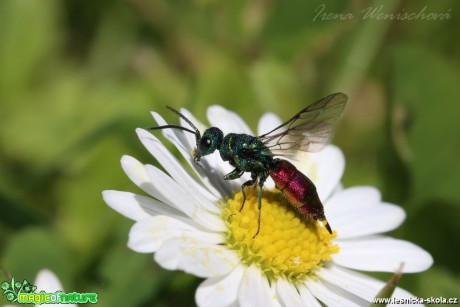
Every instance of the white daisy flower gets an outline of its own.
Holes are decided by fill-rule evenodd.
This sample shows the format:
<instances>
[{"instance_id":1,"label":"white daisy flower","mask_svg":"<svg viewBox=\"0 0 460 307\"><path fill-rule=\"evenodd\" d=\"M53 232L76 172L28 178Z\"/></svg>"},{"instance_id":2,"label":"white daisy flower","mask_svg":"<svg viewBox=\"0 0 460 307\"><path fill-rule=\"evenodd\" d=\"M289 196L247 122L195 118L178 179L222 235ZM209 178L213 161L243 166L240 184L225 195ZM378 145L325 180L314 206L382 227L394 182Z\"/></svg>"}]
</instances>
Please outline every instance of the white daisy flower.
<instances>
[{"instance_id":1,"label":"white daisy flower","mask_svg":"<svg viewBox=\"0 0 460 307\"><path fill-rule=\"evenodd\" d=\"M150 164L144 164L129 156L121 157L122 167L130 179L150 196L118 191L103 191L103 198L110 207L136 222L130 231L128 246L135 251L142 253L154 253L154 259L163 267L170 270L181 270L205 279L196 291L196 301L199 306L319 306L367 306L386 283L354 271L393 272L404 262L404 273L420 272L430 267L433 261L429 253L409 242L380 235L398 227L406 217L401 207L381 201L379 190L371 187L342 188L340 182L345 164L343 154L337 147L330 145L318 153L301 153L293 163L314 182L324 206L325 214L334 232L330 235L325 227L317 223L300 220L269 178L266 182L263 195L260 233L254 238L257 228L257 189L246 188L247 199L243 211L239 211L242 203L241 184L249 178L247 174L236 180L224 181L222 177L233 169L222 161L218 153L204 157L197 168L191 154L196 142L193 134L177 129L162 129L163 136L174 144L191 167L186 168L170 153L158 138L146 130L138 129L137 134L144 145L163 167L165 172ZM230 132L254 134L239 116L219 106L211 106L206 114L211 125L218 127L226 134ZM266 114L259 122L259 135L279 125L280 119L272 114ZM202 131L206 127L185 110L180 111ZM393 297L404 298L414 296L397 287ZM167 124L159 114L152 113L159 126ZM181 118L183 127L188 127Z\"/></svg>"}]
</instances>

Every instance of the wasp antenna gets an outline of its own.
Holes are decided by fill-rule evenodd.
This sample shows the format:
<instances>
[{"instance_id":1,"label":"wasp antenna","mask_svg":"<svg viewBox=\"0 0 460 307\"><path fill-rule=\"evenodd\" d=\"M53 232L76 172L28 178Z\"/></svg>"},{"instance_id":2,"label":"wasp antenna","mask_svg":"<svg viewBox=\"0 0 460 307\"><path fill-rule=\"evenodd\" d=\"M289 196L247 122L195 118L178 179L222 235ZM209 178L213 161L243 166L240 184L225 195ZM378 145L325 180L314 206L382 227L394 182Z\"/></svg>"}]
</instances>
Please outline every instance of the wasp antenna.
<instances>
[{"instance_id":1,"label":"wasp antenna","mask_svg":"<svg viewBox=\"0 0 460 307\"><path fill-rule=\"evenodd\" d=\"M183 119L194 129L196 134L199 135L200 135L200 133L199 131L193 123L186 117L181 113L173 108L169 106L166 106L169 110L173 112Z\"/></svg>"},{"instance_id":2,"label":"wasp antenna","mask_svg":"<svg viewBox=\"0 0 460 307\"><path fill-rule=\"evenodd\" d=\"M166 106L169 110L176 114L187 122L195 131L194 133L192 130L181 127L180 129L191 132L195 134L196 142L196 144L198 144L201 138L201 135L199 131L193 123L186 117L181 113L173 108L169 106ZM180 126L175 126L178 127Z\"/></svg>"},{"instance_id":3,"label":"wasp antenna","mask_svg":"<svg viewBox=\"0 0 460 307\"><path fill-rule=\"evenodd\" d=\"M165 126L152 127L146 128L149 130L156 130L172 128L183 130L191 133L196 135L196 132L192 130L181 126L175 125L163 125Z\"/></svg>"}]
</instances>

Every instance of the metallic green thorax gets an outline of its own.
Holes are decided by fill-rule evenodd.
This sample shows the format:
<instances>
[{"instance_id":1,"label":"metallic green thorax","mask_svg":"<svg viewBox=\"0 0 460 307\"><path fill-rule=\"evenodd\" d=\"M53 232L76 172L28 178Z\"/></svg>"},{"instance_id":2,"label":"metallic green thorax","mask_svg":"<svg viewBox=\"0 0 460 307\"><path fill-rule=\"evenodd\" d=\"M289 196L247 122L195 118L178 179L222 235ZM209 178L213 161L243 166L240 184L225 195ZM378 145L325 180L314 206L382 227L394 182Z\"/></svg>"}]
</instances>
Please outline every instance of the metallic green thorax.
<instances>
[{"instance_id":1,"label":"metallic green thorax","mask_svg":"<svg viewBox=\"0 0 460 307\"><path fill-rule=\"evenodd\" d=\"M259 140L255 137L245 134L238 134L230 133L224 137L219 149L222 160L227 161L233 166L240 171L254 173L266 172L270 165L273 159L273 156L269 149Z\"/></svg>"}]
</instances>

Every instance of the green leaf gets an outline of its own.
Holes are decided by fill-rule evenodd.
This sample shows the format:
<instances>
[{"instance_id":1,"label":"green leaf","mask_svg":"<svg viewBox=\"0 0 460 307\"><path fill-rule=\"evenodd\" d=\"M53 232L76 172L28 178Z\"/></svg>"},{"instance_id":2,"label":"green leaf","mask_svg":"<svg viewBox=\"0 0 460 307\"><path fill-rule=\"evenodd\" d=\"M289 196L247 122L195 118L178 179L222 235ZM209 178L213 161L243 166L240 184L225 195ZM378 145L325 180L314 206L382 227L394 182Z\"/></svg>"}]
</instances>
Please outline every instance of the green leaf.
<instances>
[{"instance_id":1,"label":"green leaf","mask_svg":"<svg viewBox=\"0 0 460 307\"><path fill-rule=\"evenodd\" d=\"M451 243L460 236L460 229L458 221L460 214L460 208L459 203L432 200L420 204L418 209L407 216L407 220L403 225L401 230L404 232L404 238L424 248L433 256L436 264L447 267L450 267L452 272L460 274L460 268L458 264L458 253L449 251L453 248Z\"/></svg>"},{"instance_id":2,"label":"green leaf","mask_svg":"<svg viewBox=\"0 0 460 307\"><path fill-rule=\"evenodd\" d=\"M422 293L426 294L427 296L452 298L456 297L457 299L459 295L460 283L460 274L455 274L449 270L438 266L431 269L422 275L419 281L419 287Z\"/></svg>"},{"instance_id":3,"label":"green leaf","mask_svg":"<svg viewBox=\"0 0 460 307\"><path fill-rule=\"evenodd\" d=\"M44 268L49 268L58 274L61 280L67 280L72 271L72 262L66 249L56 233L42 228L28 228L28 229L17 233L11 237L5 248L2 258L2 262L6 271L20 280L25 279L32 283L35 279L37 272Z\"/></svg>"},{"instance_id":4,"label":"green leaf","mask_svg":"<svg viewBox=\"0 0 460 307\"><path fill-rule=\"evenodd\" d=\"M244 66L240 63L222 53L210 51L200 64L198 75L196 81L196 94L195 101L199 106L203 113L209 105L218 104L234 109L236 105L242 105L254 103L254 98L251 91L247 86L247 81L244 74L245 74Z\"/></svg>"},{"instance_id":5,"label":"green leaf","mask_svg":"<svg viewBox=\"0 0 460 307\"><path fill-rule=\"evenodd\" d=\"M56 32L58 28L56 25L57 19L57 7L54 0L28 1L30 0L5 0L0 2L0 35L1 39L0 48L0 96L10 97L10 94L15 94L29 82L37 71L37 67L46 62L45 59L51 56L53 48L56 44L57 38Z\"/></svg>"},{"instance_id":6,"label":"green leaf","mask_svg":"<svg viewBox=\"0 0 460 307\"><path fill-rule=\"evenodd\" d=\"M460 182L460 165L458 161L458 155L460 151L460 126L457 121L460 113L460 86L460 74L451 64L439 55L431 52L421 46L407 45L401 45L394 49L394 85L396 102L401 104L406 108L409 127L407 134L407 141L412 152L409 157L413 178L412 201L420 205L424 199L435 199L454 200L460 204L460 190L458 186Z\"/></svg>"},{"instance_id":7,"label":"green leaf","mask_svg":"<svg viewBox=\"0 0 460 307\"><path fill-rule=\"evenodd\" d=\"M285 109L287 105L291 106L301 102L302 93L301 91L302 85L301 83L292 72L288 63L284 63L274 58L266 57L254 63L254 64L251 68L250 75L256 98L256 102L260 105L263 110L280 111L276 108ZM289 109L293 109L296 107L292 107Z\"/></svg>"}]
</instances>

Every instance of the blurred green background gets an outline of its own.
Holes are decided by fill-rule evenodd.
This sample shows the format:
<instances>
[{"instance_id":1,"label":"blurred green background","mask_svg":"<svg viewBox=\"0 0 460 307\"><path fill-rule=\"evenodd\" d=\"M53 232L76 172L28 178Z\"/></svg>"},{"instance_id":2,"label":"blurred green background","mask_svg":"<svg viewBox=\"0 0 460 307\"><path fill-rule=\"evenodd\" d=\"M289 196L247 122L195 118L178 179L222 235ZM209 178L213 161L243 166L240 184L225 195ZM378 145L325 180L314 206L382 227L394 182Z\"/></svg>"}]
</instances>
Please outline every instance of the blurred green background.
<instances>
[{"instance_id":1,"label":"blurred green background","mask_svg":"<svg viewBox=\"0 0 460 307\"><path fill-rule=\"evenodd\" d=\"M99 306L193 306L195 289L201 280L180 272L168 272L158 267L150 255L137 254L126 247L128 232L133 223L107 207L100 196L104 188L140 192L122 172L118 159L126 153L146 163L156 163L138 141L134 128L154 125L149 112L155 109L172 122L178 122L163 106L186 107L204 122L206 108L212 104L220 104L239 113L255 131L258 119L264 112L272 111L287 119L303 107L333 92L342 91L350 95L345 117L339 122L335 141L345 152L347 166L343 181L345 186L373 185L382 190L384 200L403 206L408 216L404 224L390 235L412 241L429 251L435 259L434 267L424 273L402 276L401 286L419 296L459 297L460 282L459 247L460 222L460 124L460 42L458 38L460 2L456 1L279 1L269 0L241 1L182 0L168 1L131 0L110 1L2 0L0 4L0 246L1 281L7 279L6 272L33 281L38 270L49 267L60 277L66 291L99 292ZM394 20L365 15L371 9L402 14ZM426 13L415 20L401 20L404 13ZM427 20L430 13L443 15ZM386 280L391 274L379 274Z\"/></svg>"}]
</instances>

